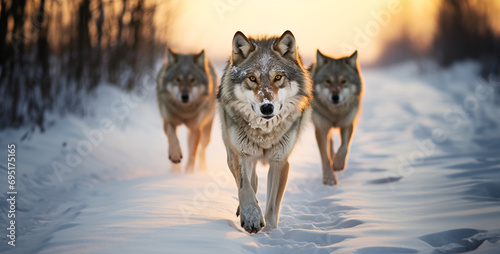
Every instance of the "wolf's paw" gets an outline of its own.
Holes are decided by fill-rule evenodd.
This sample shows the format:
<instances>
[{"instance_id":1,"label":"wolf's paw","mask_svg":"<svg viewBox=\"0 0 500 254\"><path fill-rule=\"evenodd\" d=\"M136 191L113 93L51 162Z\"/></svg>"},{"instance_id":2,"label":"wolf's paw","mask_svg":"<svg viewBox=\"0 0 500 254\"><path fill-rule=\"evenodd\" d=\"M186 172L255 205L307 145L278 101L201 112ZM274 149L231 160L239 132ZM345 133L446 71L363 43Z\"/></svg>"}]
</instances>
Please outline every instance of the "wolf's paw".
<instances>
[{"instance_id":1,"label":"wolf's paw","mask_svg":"<svg viewBox=\"0 0 500 254\"><path fill-rule=\"evenodd\" d=\"M336 176L332 175L334 176L328 177L323 177L323 184L333 186L333 185L337 185L337 180Z\"/></svg>"},{"instance_id":2,"label":"wolf's paw","mask_svg":"<svg viewBox=\"0 0 500 254\"><path fill-rule=\"evenodd\" d=\"M250 204L246 205L243 205L240 210L240 217L241 227L245 229L248 233L256 233L260 231L265 225L265 224L262 212L260 208L257 204Z\"/></svg>"},{"instance_id":3,"label":"wolf's paw","mask_svg":"<svg viewBox=\"0 0 500 254\"><path fill-rule=\"evenodd\" d=\"M182 158L182 154L180 150L180 149L176 151L175 150L171 151L169 151L169 158L172 162L176 164L181 162Z\"/></svg>"},{"instance_id":4,"label":"wolf's paw","mask_svg":"<svg viewBox=\"0 0 500 254\"><path fill-rule=\"evenodd\" d=\"M346 157L347 152L339 151L333 160L333 171L338 172L343 171L345 167L345 163Z\"/></svg>"}]
</instances>

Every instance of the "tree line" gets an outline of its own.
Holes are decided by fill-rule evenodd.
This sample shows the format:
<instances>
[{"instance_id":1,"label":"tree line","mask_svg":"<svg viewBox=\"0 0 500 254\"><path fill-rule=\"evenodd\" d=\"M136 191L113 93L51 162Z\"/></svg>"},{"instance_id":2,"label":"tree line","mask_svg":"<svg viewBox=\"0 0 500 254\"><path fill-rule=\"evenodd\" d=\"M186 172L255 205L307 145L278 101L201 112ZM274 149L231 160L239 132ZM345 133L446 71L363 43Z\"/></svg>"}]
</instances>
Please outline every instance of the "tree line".
<instances>
[{"instance_id":1,"label":"tree line","mask_svg":"<svg viewBox=\"0 0 500 254\"><path fill-rule=\"evenodd\" d=\"M0 129L31 124L33 128L38 127L43 131L47 124L47 114L54 113L64 114L69 113L86 114L86 101L99 84L104 83L112 84L124 89L133 89L147 71L153 68L158 57L163 55L165 44L159 35L168 36L169 28L175 20L175 14L179 7L179 2L155 0L77 0L73 1L55 0L0 0L0 93L2 97L0 123ZM162 15L161 27L155 20L156 15Z\"/></svg>"}]
</instances>

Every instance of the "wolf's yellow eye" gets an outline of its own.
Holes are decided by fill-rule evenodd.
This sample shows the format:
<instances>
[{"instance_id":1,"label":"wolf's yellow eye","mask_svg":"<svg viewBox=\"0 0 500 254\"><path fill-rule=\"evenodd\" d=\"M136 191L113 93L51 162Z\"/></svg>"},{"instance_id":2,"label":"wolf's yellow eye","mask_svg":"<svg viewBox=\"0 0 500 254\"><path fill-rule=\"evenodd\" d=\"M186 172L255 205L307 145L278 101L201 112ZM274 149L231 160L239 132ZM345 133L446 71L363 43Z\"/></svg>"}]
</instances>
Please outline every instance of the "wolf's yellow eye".
<instances>
[{"instance_id":1,"label":"wolf's yellow eye","mask_svg":"<svg viewBox=\"0 0 500 254\"><path fill-rule=\"evenodd\" d=\"M347 84L347 79L341 79L340 82L341 85L343 85Z\"/></svg>"},{"instance_id":2,"label":"wolf's yellow eye","mask_svg":"<svg viewBox=\"0 0 500 254\"><path fill-rule=\"evenodd\" d=\"M275 77L275 81L281 80L282 76L283 75L276 75Z\"/></svg>"},{"instance_id":3,"label":"wolf's yellow eye","mask_svg":"<svg viewBox=\"0 0 500 254\"><path fill-rule=\"evenodd\" d=\"M255 82L256 82L256 77L254 76L250 76L249 79L250 81Z\"/></svg>"}]
</instances>

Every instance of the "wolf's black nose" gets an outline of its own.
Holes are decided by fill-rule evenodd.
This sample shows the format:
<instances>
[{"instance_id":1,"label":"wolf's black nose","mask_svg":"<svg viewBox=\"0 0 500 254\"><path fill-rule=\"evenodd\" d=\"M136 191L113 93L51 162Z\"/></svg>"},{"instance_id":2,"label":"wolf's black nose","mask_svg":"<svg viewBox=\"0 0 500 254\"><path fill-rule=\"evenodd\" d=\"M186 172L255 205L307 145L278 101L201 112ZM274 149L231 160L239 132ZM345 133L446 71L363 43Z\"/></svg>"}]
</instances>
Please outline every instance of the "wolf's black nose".
<instances>
[{"instance_id":1,"label":"wolf's black nose","mask_svg":"<svg viewBox=\"0 0 500 254\"><path fill-rule=\"evenodd\" d=\"M269 115L273 113L274 108L273 104L269 103L268 103L261 105L260 109L262 114L267 115Z\"/></svg>"},{"instance_id":2,"label":"wolf's black nose","mask_svg":"<svg viewBox=\"0 0 500 254\"><path fill-rule=\"evenodd\" d=\"M332 95L331 96L331 101L334 103L338 103L340 98L338 94L334 94Z\"/></svg>"},{"instance_id":3,"label":"wolf's black nose","mask_svg":"<svg viewBox=\"0 0 500 254\"><path fill-rule=\"evenodd\" d=\"M187 103L189 99L189 95L187 94L181 94L181 100L183 103Z\"/></svg>"}]
</instances>

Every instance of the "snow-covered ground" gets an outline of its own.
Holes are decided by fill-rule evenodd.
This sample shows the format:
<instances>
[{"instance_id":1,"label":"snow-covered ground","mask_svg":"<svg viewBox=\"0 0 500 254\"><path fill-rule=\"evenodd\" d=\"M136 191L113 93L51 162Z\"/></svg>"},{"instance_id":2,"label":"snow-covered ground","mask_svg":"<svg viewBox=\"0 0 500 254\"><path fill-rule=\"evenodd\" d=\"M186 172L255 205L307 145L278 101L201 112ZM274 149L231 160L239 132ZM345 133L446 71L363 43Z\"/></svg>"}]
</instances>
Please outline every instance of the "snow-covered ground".
<instances>
[{"instance_id":1,"label":"snow-covered ground","mask_svg":"<svg viewBox=\"0 0 500 254\"><path fill-rule=\"evenodd\" d=\"M408 63L391 68L362 70L365 82L362 116L355 134L346 172L339 174L340 186L321 185L320 161L311 123L291 157L291 168L278 229L251 235L243 231L235 214L237 203L236 185L228 169L218 121L214 125L211 144L208 149L208 171L191 174L168 173L172 167L167 158L167 142L156 105L154 90L147 85L131 95L110 86L101 86L90 106L94 113L84 119L73 116L58 118L45 132L26 135L26 129L4 131L0 133L0 143L4 150L4 160L0 161L2 243L0 249L2 253L288 253L452 253L471 251L475 253L500 253L500 109L494 95L498 95L498 83L481 81L476 74L477 68L473 63L463 63L444 71L423 65ZM8 246L7 241L7 147L11 142L16 144L17 174L16 247ZM266 168L258 166L260 204L265 206ZM186 128L178 130L182 147L186 151Z\"/></svg>"}]
</instances>

